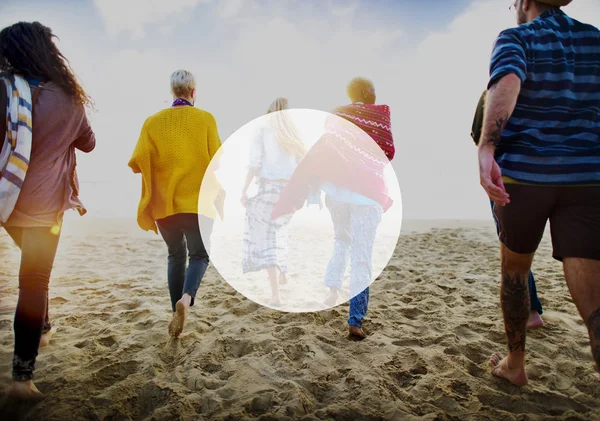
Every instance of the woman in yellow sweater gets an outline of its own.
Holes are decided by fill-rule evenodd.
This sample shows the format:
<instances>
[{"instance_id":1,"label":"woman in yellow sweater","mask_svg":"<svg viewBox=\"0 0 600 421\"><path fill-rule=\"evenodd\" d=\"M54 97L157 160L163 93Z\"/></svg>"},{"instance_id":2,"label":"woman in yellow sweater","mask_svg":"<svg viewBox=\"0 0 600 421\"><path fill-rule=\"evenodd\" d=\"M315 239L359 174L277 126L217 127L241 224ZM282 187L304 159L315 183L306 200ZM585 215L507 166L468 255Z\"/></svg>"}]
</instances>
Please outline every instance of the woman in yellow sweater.
<instances>
[{"instance_id":1,"label":"woman in yellow sweater","mask_svg":"<svg viewBox=\"0 0 600 421\"><path fill-rule=\"evenodd\" d=\"M142 173L142 195L138 210L138 223L142 229L160 232L168 248L168 282L173 314L169 327L169 334L176 338L181 334L188 308L194 304L194 297L209 263L207 241L203 241L200 230L200 223L205 236L209 235L216 215L216 210L214 206L199 210L199 194L203 178L211 160L221 145L214 117L208 112L195 108L196 85L194 76L186 70L178 70L171 75L171 89L174 99L172 106L153 115L145 121L136 147L129 165L135 173ZM189 264L186 269L186 257L189 253Z\"/></svg>"}]
</instances>

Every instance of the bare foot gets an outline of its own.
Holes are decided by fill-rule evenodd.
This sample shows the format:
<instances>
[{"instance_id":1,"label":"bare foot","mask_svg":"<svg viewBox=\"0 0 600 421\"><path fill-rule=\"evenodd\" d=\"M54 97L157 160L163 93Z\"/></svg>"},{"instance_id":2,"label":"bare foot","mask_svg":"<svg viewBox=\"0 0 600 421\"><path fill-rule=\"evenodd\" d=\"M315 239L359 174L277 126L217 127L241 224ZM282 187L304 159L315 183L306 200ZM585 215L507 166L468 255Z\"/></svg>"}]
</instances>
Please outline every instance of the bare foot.
<instances>
[{"instance_id":1,"label":"bare foot","mask_svg":"<svg viewBox=\"0 0 600 421\"><path fill-rule=\"evenodd\" d=\"M351 339L362 340L366 338L366 335L364 331L361 327L353 325L349 325L349 336Z\"/></svg>"},{"instance_id":2,"label":"bare foot","mask_svg":"<svg viewBox=\"0 0 600 421\"><path fill-rule=\"evenodd\" d=\"M44 399L44 395L40 392L34 384L32 380L26 381L13 381L7 393L13 399L29 401L36 402L40 401Z\"/></svg>"},{"instance_id":3,"label":"bare foot","mask_svg":"<svg viewBox=\"0 0 600 421\"><path fill-rule=\"evenodd\" d=\"M541 316L537 311L533 310L530 313L527 324L527 329L532 329L539 328L544 326L544 322Z\"/></svg>"},{"instance_id":4,"label":"bare foot","mask_svg":"<svg viewBox=\"0 0 600 421\"><path fill-rule=\"evenodd\" d=\"M325 300L324 303L327 307L335 307L338 299L338 294L335 292L331 292Z\"/></svg>"},{"instance_id":5,"label":"bare foot","mask_svg":"<svg viewBox=\"0 0 600 421\"><path fill-rule=\"evenodd\" d=\"M274 308L278 308L282 305L280 300L278 296L277 298L273 298L269 301L268 306Z\"/></svg>"},{"instance_id":6,"label":"bare foot","mask_svg":"<svg viewBox=\"0 0 600 421\"><path fill-rule=\"evenodd\" d=\"M508 362L508 358L503 358L500 353L495 353L490 358L489 364L492 369L492 375L503 378L518 386L524 386L529 382L523 366L514 368L510 367Z\"/></svg>"},{"instance_id":7,"label":"bare foot","mask_svg":"<svg viewBox=\"0 0 600 421\"><path fill-rule=\"evenodd\" d=\"M172 319L169 325L169 334L173 337L177 339L183 330L186 316L187 309L183 302L179 301L176 304L176 311L173 315Z\"/></svg>"},{"instance_id":8,"label":"bare foot","mask_svg":"<svg viewBox=\"0 0 600 421\"><path fill-rule=\"evenodd\" d=\"M39 348L42 348L48 346L50 342L51 337L56 333L56 328L52 327L51 330L43 334L42 335L40 339Z\"/></svg>"}]
</instances>

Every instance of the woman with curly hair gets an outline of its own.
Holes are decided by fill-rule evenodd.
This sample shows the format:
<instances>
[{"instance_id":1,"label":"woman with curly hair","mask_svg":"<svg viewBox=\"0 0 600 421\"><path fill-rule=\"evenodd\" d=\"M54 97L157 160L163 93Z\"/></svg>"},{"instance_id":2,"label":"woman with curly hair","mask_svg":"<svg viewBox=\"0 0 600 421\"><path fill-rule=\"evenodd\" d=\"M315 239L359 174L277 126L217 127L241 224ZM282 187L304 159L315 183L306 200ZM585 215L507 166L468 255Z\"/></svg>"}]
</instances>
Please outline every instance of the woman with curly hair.
<instances>
[{"instance_id":1,"label":"woman with curly hair","mask_svg":"<svg viewBox=\"0 0 600 421\"><path fill-rule=\"evenodd\" d=\"M48 315L48 287L60 236L64 211L76 208L82 216L86 211L78 196L78 182L76 174L75 149L90 153L95 148L95 137L86 116L85 107L90 104L90 99L78 82L67 60L55 45L52 30L38 22L19 22L0 31L0 132L3 136L2 151L0 155L0 193L2 197L0 226L3 226L21 250L21 262L19 274L19 296L14 323L15 340L11 388L8 393L14 397L28 399L40 399L41 394L33 383L35 363L39 347L46 346L53 332Z\"/></svg>"}]
</instances>

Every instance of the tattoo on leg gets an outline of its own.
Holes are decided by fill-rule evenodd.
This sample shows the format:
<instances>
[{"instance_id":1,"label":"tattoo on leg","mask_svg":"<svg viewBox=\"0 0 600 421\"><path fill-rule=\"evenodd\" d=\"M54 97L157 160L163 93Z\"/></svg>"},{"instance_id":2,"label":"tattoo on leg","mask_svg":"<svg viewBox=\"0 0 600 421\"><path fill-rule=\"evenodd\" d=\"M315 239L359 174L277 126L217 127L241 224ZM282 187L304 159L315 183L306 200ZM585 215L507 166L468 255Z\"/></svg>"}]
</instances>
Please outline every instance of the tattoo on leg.
<instances>
[{"instance_id":1,"label":"tattoo on leg","mask_svg":"<svg viewBox=\"0 0 600 421\"><path fill-rule=\"evenodd\" d=\"M500 142L503 130L509 118L508 113L503 117L497 118L495 122L495 128L492 132L487 142L497 146Z\"/></svg>"},{"instance_id":2,"label":"tattoo on leg","mask_svg":"<svg viewBox=\"0 0 600 421\"><path fill-rule=\"evenodd\" d=\"M587 322L587 326L588 326L591 344L593 356L599 370L600 370L600 307L588 318Z\"/></svg>"},{"instance_id":3,"label":"tattoo on leg","mask_svg":"<svg viewBox=\"0 0 600 421\"><path fill-rule=\"evenodd\" d=\"M599 308L588 318L587 323L590 334L591 339L599 340L600 342L600 308Z\"/></svg>"},{"instance_id":4,"label":"tattoo on leg","mask_svg":"<svg viewBox=\"0 0 600 421\"><path fill-rule=\"evenodd\" d=\"M530 302L527 276L518 275L504 272L503 275L501 291L501 304L503 313L508 344L508 348L510 352L521 351L525 351L526 333L526 328L529 315Z\"/></svg>"}]
</instances>

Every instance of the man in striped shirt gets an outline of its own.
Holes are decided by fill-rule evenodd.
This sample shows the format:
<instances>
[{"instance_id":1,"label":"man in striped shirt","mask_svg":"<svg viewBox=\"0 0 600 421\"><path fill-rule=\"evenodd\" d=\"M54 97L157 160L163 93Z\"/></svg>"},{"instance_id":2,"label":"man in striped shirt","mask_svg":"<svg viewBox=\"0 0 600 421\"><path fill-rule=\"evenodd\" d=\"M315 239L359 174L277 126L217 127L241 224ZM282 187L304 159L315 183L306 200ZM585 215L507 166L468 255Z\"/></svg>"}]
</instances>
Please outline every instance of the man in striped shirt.
<instances>
[{"instance_id":1,"label":"man in striped shirt","mask_svg":"<svg viewBox=\"0 0 600 421\"><path fill-rule=\"evenodd\" d=\"M547 221L550 221L554 258L563 262L565 278L574 301L588 328L596 369L600 366L600 31L595 27L578 22L565 14L559 7L569 4L572 0L516 0L513 5L517 13L518 27L505 30L499 36L492 52L488 99L479 151L480 181L490 199L495 202L495 215L499 221L502 259L501 303L508 345L508 355L505 359L496 353L491 359L492 373L520 386L528 383L524 367L526 327L529 314L528 276L534 254L542 238Z\"/></svg>"}]
</instances>

